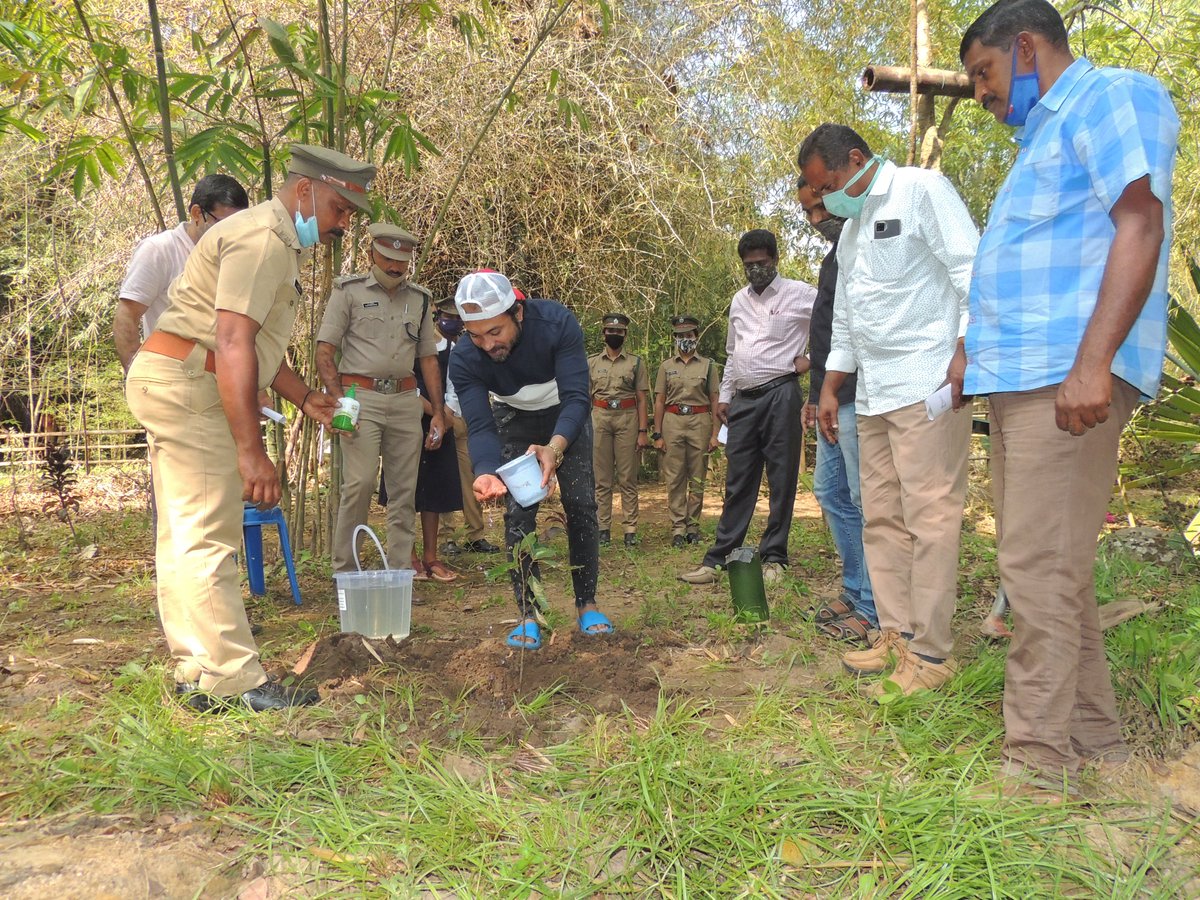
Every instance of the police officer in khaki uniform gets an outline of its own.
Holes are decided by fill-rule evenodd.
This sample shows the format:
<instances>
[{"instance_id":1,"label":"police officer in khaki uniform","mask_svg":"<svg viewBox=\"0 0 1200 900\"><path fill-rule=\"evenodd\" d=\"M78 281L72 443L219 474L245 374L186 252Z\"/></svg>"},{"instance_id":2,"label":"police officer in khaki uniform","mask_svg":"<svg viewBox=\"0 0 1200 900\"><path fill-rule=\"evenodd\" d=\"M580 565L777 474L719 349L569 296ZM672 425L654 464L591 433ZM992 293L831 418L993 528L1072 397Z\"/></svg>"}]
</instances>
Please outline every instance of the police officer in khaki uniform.
<instances>
[{"instance_id":1,"label":"police officer in khaki uniform","mask_svg":"<svg viewBox=\"0 0 1200 900\"><path fill-rule=\"evenodd\" d=\"M656 377L653 446L662 453L662 471L668 490L668 504L672 525L672 546L678 548L701 539L699 526L709 454L717 448L720 423L717 413L720 383L716 363L696 353L699 334L699 320L691 316L682 315L671 318L676 353L660 366Z\"/></svg>"},{"instance_id":2,"label":"police officer in khaki uniform","mask_svg":"<svg viewBox=\"0 0 1200 900\"><path fill-rule=\"evenodd\" d=\"M289 177L276 197L214 225L200 240L169 292L169 305L131 363L126 383L128 406L148 432L154 491L161 504L156 545L158 603L168 645L177 662L176 689L193 708L205 710L239 699L254 711L313 703L317 692L286 687L265 675L244 609L235 554L241 541L244 500L265 509L276 505L281 495L280 477L262 442L257 391L269 386L308 415L329 427L335 400L306 385L284 360L301 296L300 271L307 249L320 241L327 244L343 234L354 211L370 209L367 193L376 168L328 149L293 144Z\"/></svg>"},{"instance_id":3,"label":"police officer in khaki uniform","mask_svg":"<svg viewBox=\"0 0 1200 900\"><path fill-rule=\"evenodd\" d=\"M614 486L620 490L625 546L635 546L637 542L639 452L648 446L647 409L648 376L641 357L622 351L630 320L623 313L608 313L603 318L601 327L606 350L589 358L589 366L594 436L593 459L601 546L610 543Z\"/></svg>"},{"instance_id":4,"label":"police officer in khaki uniform","mask_svg":"<svg viewBox=\"0 0 1200 900\"><path fill-rule=\"evenodd\" d=\"M410 561L414 539L415 491L422 439L422 405L413 368L419 363L433 411L429 432L423 443L430 449L439 447L446 428L430 291L408 280L408 271L416 243L415 237L397 226L378 222L370 226L370 272L336 279L317 338L316 366L328 393L338 399L354 383L361 410L355 432L338 436L343 458L341 493L333 546L333 571L343 572L355 570L353 539L354 528L366 522L382 452L384 476L389 496L387 519L387 556L392 567L404 567Z\"/></svg>"}]
</instances>

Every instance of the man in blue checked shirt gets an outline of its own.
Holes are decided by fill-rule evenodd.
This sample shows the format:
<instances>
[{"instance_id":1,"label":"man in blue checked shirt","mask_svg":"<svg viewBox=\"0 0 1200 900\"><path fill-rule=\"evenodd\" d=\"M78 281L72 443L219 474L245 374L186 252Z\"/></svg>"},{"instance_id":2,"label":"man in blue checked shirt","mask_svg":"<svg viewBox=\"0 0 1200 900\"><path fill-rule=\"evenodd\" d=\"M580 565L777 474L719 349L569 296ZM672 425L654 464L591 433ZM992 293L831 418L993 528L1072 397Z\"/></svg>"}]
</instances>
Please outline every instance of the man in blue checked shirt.
<instances>
[{"instance_id":1,"label":"man in blue checked shirt","mask_svg":"<svg viewBox=\"0 0 1200 900\"><path fill-rule=\"evenodd\" d=\"M1166 90L1148 75L1115 68L1098 68L1071 53L1062 17L1046 0L1000 0L979 16L963 36L959 53L979 102L1001 121L1016 127L1017 159L995 202L975 260L969 303L964 393L989 395L1000 578L1011 602L1016 627L1005 670L1003 789L1068 788L1084 765L1109 766L1127 760L1097 612L1093 576L1096 542L1116 474L1119 435L1137 402L1156 395L1165 351L1168 253L1171 233L1171 186L1179 122Z\"/></svg>"}]
</instances>

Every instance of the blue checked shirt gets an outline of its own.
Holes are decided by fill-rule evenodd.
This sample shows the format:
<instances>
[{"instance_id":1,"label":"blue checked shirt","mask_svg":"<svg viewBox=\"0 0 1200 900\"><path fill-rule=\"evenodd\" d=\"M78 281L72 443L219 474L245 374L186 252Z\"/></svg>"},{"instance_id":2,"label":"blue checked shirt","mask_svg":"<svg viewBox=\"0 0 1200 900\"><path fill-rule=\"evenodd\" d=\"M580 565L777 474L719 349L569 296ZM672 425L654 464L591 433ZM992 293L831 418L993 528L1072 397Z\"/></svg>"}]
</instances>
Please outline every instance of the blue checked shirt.
<instances>
[{"instance_id":1,"label":"blue checked shirt","mask_svg":"<svg viewBox=\"0 0 1200 900\"><path fill-rule=\"evenodd\" d=\"M1149 174L1151 191L1163 203L1165 234L1149 299L1113 359L1112 372L1135 387L1148 399L1157 393L1166 342L1167 270L1172 228L1171 186L1180 122L1167 93L1157 81L1142 73L1114 68L1096 68L1082 57L1065 70L1030 113L1025 126L1017 131L1018 157L993 205L973 268L965 345L968 361L963 392L974 394L1029 390L1062 382L1070 370L1096 304L1115 227L1108 214L1129 184Z\"/></svg>"}]
</instances>

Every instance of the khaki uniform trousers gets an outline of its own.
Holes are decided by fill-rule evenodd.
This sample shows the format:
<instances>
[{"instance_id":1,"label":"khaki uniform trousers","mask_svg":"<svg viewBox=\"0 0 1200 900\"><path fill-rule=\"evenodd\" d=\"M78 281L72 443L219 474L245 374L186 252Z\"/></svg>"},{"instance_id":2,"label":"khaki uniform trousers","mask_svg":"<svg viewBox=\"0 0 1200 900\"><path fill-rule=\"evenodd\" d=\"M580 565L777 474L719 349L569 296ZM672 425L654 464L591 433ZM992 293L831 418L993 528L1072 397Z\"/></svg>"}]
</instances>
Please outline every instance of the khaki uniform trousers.
<instances>
[{"instance_id":1,"label":"khaki uniform trousers","mask_svg":"<svg viewBox=\"0 0 1200 900\"><path fill-rule=\"evenodd\" d=\"M459 476L463 500L462 514L465 526L465 540L471 542L481 540L485 537L484 523L481 508L474 495L473 488L474 476L468 446L468 428L462 416L452 416L447 409L447 417L452 419ZM454 513L442 514L440 534L448 540L454 536L455 530L452 524Z\"/></svg>"},{"instance_id":2,"label":"khaki uniform trousers","mask_svg":"<svg viewBox=\"0 0 1200 900\"><path fill-rule=\"evenodd\" d=\"M912 635L909 642L912 652L938 658L950 657L953 647L951 620L956 607L960 533L966 488L972 417L968 408L947 412L929 422L923 401L887 413L857 417L860 458L860 481L864 523L863 543L881 628Z\"/></svg>"},{"instance_id":3,"label":"khaki uniform trousers","mask_svg":"<svg viewBox=\"0 0 1200 900\"><path fill-rule=\"evenodd\" d=\"M664 415L663 426L664 453L660 464L668 493L668 505L673 535L699 534L708 461L708 446L712 432L712 419L709 413L690 415L673 414L668 411Z\"/></svg>"},{"instance_id":4,"label":"khaki uniform trousers","mask_svg":"<svg viewBox=\"0 0 1200 900\"><path fill-rule=\"evenodd\" d=\"M342 483L333 547L333 572L355 571L353 534L356 527L367 522L370 503L378 485L379 460L381 455L388 496L387 517L387 554L389 566L396 569L409 568L414 540L415 492L422 442L422 404L416 390L392 395L364 389L358 395L361 411L354 435L338 434L342 453Z\"/></svg>"},{"instance_id":5,"label":"khaki uniform trousers","mask_svg":"<svg viewBox=\"0 0 1200 900\"><path fill-rule=\"evenodd\" d=\"M198 682L200 690L231 698L267 681L245 612L235 555L242 541L243 486L237 463L237 452L212 374L204 371L205 348L198 346L187 360L180 361L147 351L136 355L126 381L126 395L131 411L148 432L153 489L158 503L155 561L159 610L169 650L177 662L175 682Z\"/></svg>"},{"instance_id":6,"label":"khaki uniform trousers","mask_svg":"<svg viewBox=\"0 0 1200 900\"><path fill-rule=\"evenodd\" d=\"M1119 436L1137 401L1138 390L1114 376L1109 420L1077 437L1056 428L1055 419L1057 384L1031 391L997 393L990 396L992 486L995 499L1000 579L1008 595L1014 619L1013 637L1007 657L1003 708L1006 734L1002 752L1005 769L1012 775L1029 768L1059 777L1076 775L1083 757L1092 757L1124 747L1095 595L1094 570L1097 542L1117 474Z\"/></svg>"},{"instance_id":7,"label":"khaki uniform trousers","mask_svg":"<svg viewBox=\"0 0 1200 900\"><path fill-rule=\"evenodd\" d=\"M638 518L638 490L637 479L639 464L637 447L638 419L636 406L628 409L613 410L593 408L592 417L594 433L593 464L595 476L599 529L610 530L613 516L613 501L614 487L621 492L622 523L626 534L636 533Z\"/></svg>"}]
</instances>

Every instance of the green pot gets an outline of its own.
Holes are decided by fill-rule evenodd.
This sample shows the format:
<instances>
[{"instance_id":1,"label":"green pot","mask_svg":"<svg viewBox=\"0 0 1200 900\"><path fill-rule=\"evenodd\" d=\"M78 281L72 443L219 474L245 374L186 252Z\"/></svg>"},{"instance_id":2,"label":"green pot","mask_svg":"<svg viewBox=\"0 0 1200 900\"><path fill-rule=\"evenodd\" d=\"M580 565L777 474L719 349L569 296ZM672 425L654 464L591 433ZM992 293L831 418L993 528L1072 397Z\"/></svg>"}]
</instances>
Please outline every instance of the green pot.
<instances>
[{"instance_id":1,"label":"green pot","mask_svg":"<svg viewBox=\"0 0 1200 900\"><path fill-rule=\"evenodd\" d=\"M766 622L770 616L763 577L761 559L756 548L742 547L731 552L726 559L726 565L736 621L746 623Z\"/></svg>"}]
</instances>

